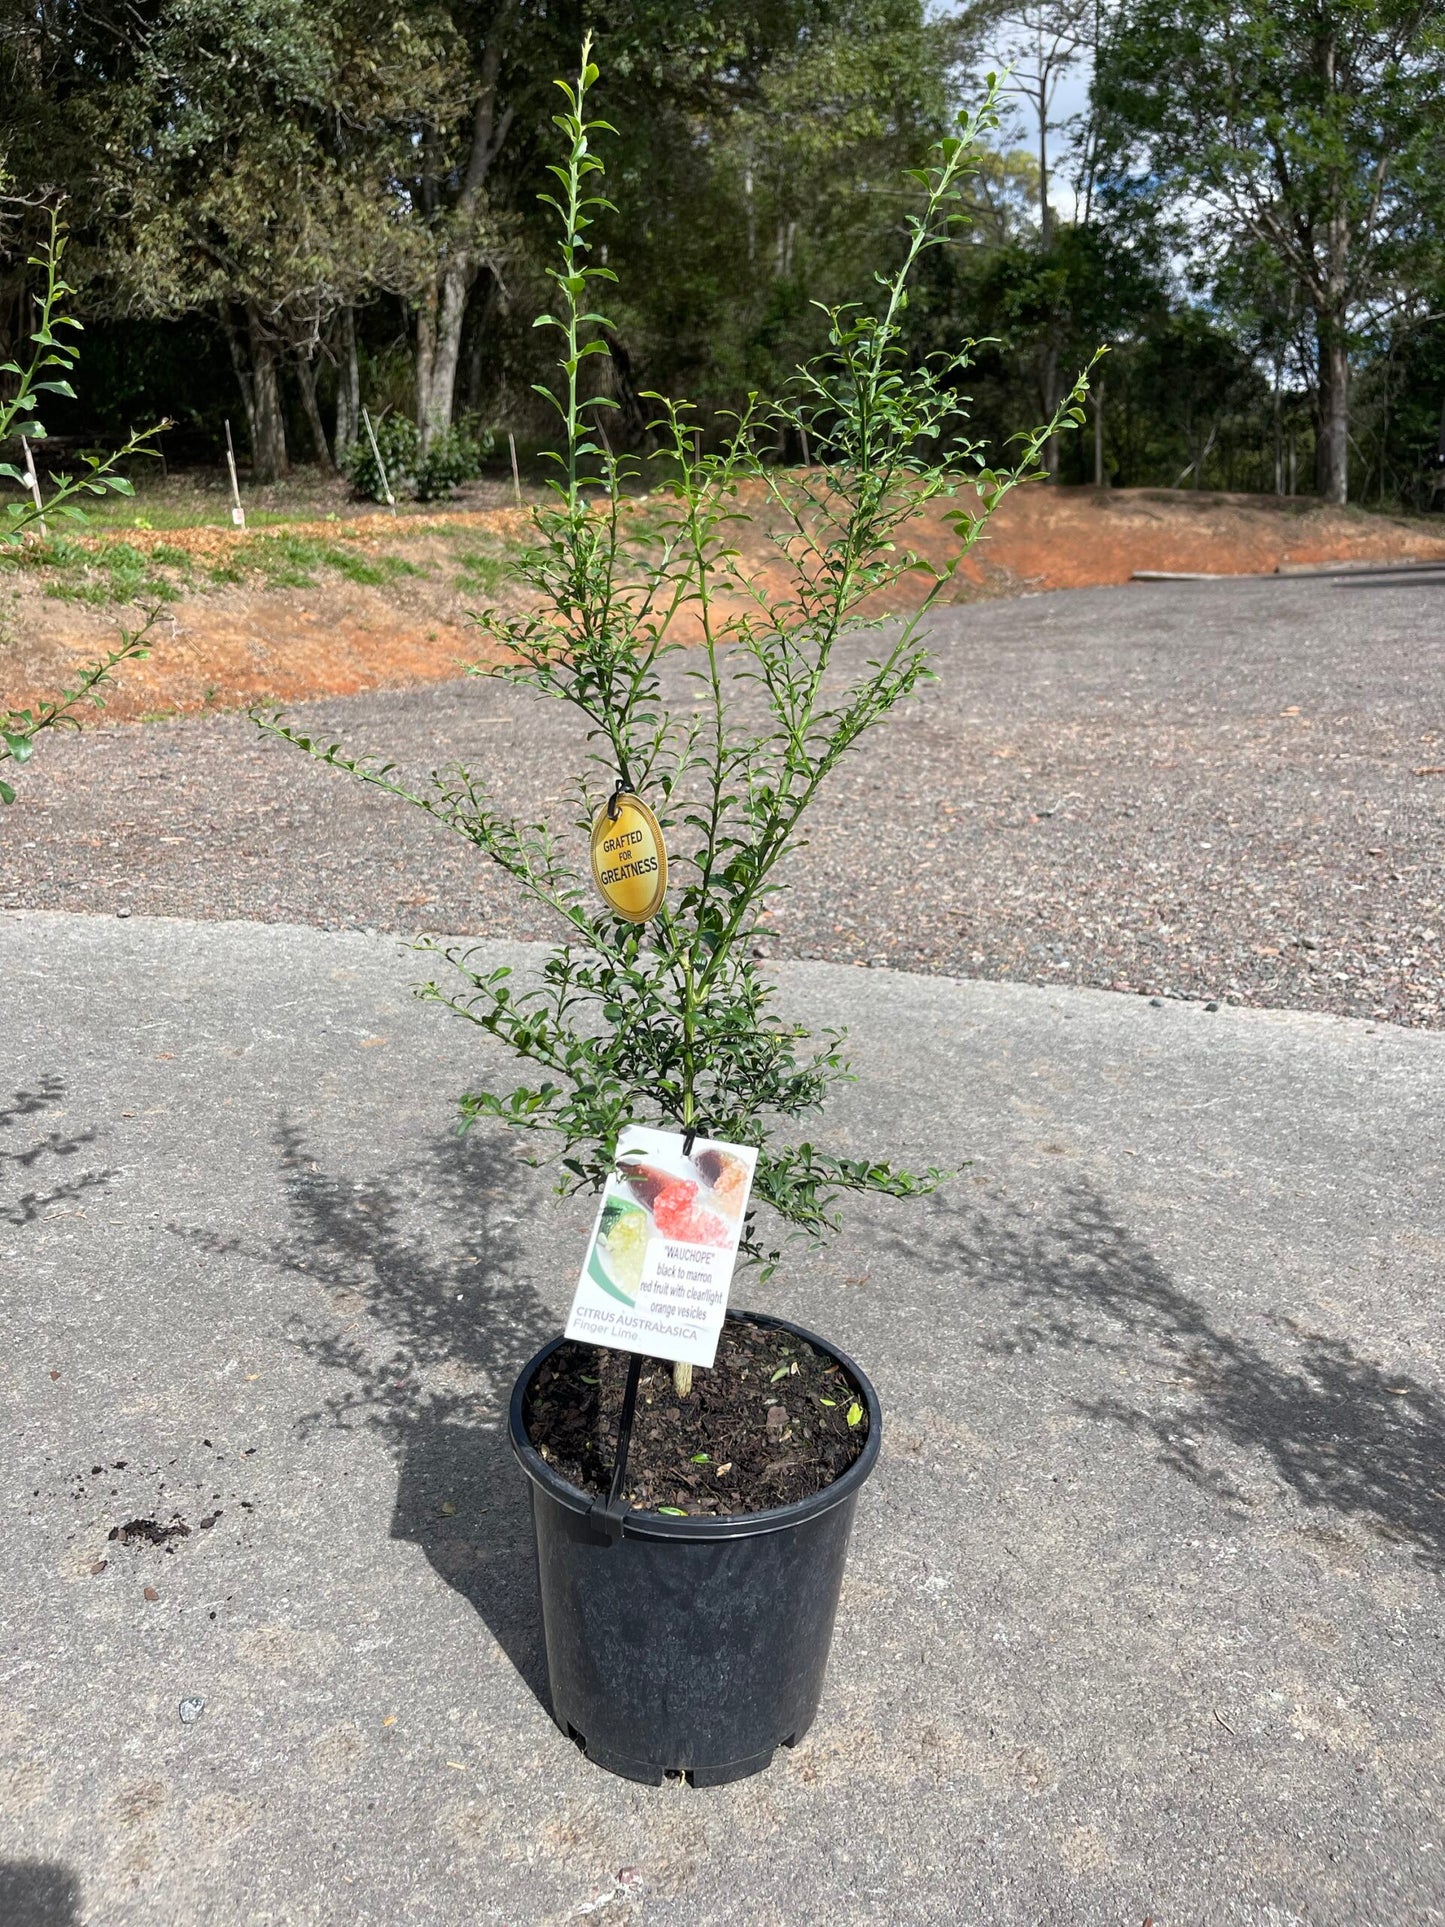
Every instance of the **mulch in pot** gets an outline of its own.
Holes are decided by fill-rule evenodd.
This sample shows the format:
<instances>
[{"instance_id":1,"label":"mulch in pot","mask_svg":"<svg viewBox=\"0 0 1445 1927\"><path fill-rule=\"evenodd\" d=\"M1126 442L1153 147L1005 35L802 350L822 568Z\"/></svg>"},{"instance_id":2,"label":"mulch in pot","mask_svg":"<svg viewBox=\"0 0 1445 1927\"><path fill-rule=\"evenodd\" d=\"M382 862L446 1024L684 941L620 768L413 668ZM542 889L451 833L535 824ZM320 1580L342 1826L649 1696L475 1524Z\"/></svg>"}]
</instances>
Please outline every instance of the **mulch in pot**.
<instances>
[{"instance_id":1,"label":"mulch in pot","mask_svg":"<svg viewBox=\"0 0 1445 1927\"><path fill-rule=\"evenodd\" d=\"M729 1321L721 1335L714 1369L696 1369L692 1391L684 1401L675 1396L671 1363L644 1358L623 1496L636 1509L700 1516L723 1516L767 1510L810 1497L830 1485L856 1461L867 1439L867 1407L838 1361L787 1331ZM567 1341L541 1366L528 1390L523 1415L529 1440L561 1478L588 1494L604 1496L610 1485L629 1355Z\"/></svg>"}]
</instances>

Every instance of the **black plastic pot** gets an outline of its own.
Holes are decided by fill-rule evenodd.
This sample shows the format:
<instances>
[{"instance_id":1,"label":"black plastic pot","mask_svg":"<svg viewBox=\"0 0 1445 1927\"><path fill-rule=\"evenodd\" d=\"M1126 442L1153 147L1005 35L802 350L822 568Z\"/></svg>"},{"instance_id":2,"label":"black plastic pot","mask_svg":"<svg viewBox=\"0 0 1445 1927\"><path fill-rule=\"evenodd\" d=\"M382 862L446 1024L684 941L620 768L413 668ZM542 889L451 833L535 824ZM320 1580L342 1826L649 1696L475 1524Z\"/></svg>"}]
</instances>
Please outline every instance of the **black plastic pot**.
<instances>
[{"instance_id":1,"label":"black plastic pot","mask_svg":"<svg viewBox=\"0 0 1445 1927\"><path fill-rule=\"evenodd\" d=\"M808 1499L764 1512L720 1518L679 1518L634 1510L608 1517L603 1505L559 1477L527 1440L523 1422L524 1396L534 1374L563 1340L551 1342L525 1367L513 1391L508 1422L512 1447L531 1484L543 1623L554 1718L596 1764L627 1778L657 1785L669 1772L684 1772L699 1786L723 1784L765 1769L779 1744L792 1745L808 1731L819 1704L857 1495L874 1467L881 1440L881 1412L875 1391L860 1369L835 1347L783 1319L729 1312L729 1319L782 1329L838 1361L854 1380L868 1413L868 1437L859 1459L834 1484Z\"/></svg>"}]
</instances>

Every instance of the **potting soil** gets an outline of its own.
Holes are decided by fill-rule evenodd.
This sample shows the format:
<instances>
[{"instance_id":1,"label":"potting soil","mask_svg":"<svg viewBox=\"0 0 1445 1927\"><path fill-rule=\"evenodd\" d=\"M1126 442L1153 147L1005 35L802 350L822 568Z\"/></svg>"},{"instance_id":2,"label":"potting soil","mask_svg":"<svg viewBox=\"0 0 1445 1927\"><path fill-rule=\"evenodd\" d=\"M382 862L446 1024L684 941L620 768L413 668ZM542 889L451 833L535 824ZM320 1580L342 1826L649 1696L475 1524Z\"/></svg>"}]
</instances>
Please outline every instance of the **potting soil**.
<instances>
[{"instance_id":1,"label":"potting soil","mask_svg":"<svg viewBox=\"0 0 1445 1927\"><path fill-rule=\"evenodd\" d=\"M858 1457L868 1434L867 1408L839 1363L790 1333L729 1320L721 1337L714 1369L696 1371L688 1398L677 1398L670 1363L643 1360L623 1496L636 1509L719 1517L767 1510L810 1497L840 1477ZM526 1398L525 1419L529 1439L561 1477L585 1492L603 1495L611 1484L629 1355L571 1342L561 1346L539 1370Z\"/></svg>"}]
</instances>

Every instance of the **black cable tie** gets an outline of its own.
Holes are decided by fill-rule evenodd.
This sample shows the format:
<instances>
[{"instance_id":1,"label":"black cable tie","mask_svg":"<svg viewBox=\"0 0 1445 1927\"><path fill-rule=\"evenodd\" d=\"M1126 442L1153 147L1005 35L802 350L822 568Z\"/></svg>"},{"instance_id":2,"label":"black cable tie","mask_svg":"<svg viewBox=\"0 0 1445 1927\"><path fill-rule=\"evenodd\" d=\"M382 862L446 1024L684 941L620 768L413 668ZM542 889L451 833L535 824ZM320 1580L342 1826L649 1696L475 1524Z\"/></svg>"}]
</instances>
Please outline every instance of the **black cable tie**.
<instances>
[{"instance_id":1,"label":"black cable tie","mask_svg":"<svg viewBox=\"0 0 1445 1927\"><path fill-rule=\"evenodd\" d=\"M635 794L625 774L619 776L607 803L609 821L616 822L619 815L619 799L624 794Z\"/></svg>"},{"instance_id":2,"label":"black cable tie","mask_svg":"<svg viewBox=\"0 0 1445 1927\"><path fill-rule=\"evenodd\" d=\"M691 1157L694 1144L699 1133L699 1127L695 1124L688 1127L683 1137L683 1151L685 1157Z\"/></svg>"}]
</instances>

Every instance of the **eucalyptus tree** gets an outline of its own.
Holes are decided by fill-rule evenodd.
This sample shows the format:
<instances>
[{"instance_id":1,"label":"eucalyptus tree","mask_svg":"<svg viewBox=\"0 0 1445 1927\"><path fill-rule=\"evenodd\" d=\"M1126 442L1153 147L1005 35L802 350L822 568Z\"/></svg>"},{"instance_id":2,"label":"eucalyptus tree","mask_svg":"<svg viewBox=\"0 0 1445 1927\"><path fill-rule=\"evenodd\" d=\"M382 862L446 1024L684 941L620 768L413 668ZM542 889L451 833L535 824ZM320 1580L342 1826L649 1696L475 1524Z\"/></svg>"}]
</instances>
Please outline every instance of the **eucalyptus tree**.
<instances>
[{"instance_id":1,"label":"eucalyptus tree","mask_svg":"<svg viewBox=\"0 0 1445 1927\"><path fill-rule=\"evenodd\" d=\"M749 51L738 55L728 85L687 113L638 120L622 114L615 172L628 186L609 228L609 260L620 276L611 351L614 390L627 407L633 443L645 414L628 396L638 383L686 389L705 410L730 407L751 389L772 389L823 343L824 327L817 303L871 295L873 266L896 252L903 177L950 125L948 77L958 39L957 27L928 18L922 0L837 0L810 25L780 17Z\"/></svg>"},{"instance_id":2,"label":"eucalyptus tree","mask_svg":"<svg viewBox=\"0 0 1445 1927\"><path fill-rule=\"evenodd\" d=\"M1277 263L1310 321L1319 492L1341 504L1349 493L1351 347L1369 310L1405 301L1418 281L1420 252L1438 246L1438 196L1445 108L1445 17L1437 0L1121 0L1097 53L1095 92L1103 145L1103 181L1113 206L1148 204L1174 219L1202 274L1220 267L1253 245Z\"/></svg>"},{"instance_id":3,"label":"eucalyptus tree","mask_svg":"<svg viewBox=\"0 0 1445 1927\"><path fill-rule=\"evenodd\" d=\"M1008 71L1008 86L1028 119L1037 163L1036 187L1040 244L1046 251L1052 242L1055 217L1050 198L1053 175L1051 137L1067 130L1071 117L1058 115L1058 94L1061 81L1091 55L1101 20L1101 0L984 0L970 10L973 23L991 59Z\"/></svg>"}]
</instances>

